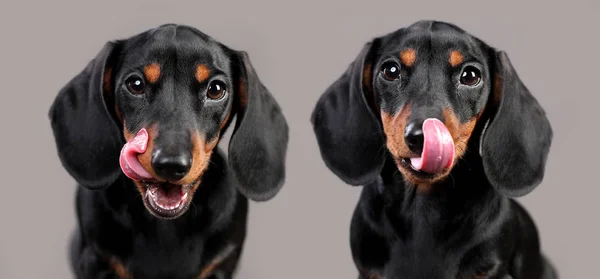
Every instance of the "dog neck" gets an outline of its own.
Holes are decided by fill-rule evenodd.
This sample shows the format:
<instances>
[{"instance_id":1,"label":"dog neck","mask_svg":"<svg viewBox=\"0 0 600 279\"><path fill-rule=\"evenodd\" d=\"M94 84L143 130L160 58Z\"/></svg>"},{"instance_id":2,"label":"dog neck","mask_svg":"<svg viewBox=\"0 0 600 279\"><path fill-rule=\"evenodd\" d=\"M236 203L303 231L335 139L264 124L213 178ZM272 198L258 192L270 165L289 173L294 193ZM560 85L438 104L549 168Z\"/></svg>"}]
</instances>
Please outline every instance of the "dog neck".
<instances>
[{"instance_id":1,"label":"dog neck","mask_svg":"<svg viewBox=\"0 0 600 279\"><path fill-rule=\"evenodd\" d=\"M471 218L484 211L484 207L502 203L502 197L493 188L485 177L480 158L475 154L465 154L464 158L458 163L447 177L428 185L416 185L406 180L391 159L383 167L379 181L372 184L382 198L388 213L405 220L428 220L434 223L454 222L456 218Z\"/></svg>"}]
</instances>

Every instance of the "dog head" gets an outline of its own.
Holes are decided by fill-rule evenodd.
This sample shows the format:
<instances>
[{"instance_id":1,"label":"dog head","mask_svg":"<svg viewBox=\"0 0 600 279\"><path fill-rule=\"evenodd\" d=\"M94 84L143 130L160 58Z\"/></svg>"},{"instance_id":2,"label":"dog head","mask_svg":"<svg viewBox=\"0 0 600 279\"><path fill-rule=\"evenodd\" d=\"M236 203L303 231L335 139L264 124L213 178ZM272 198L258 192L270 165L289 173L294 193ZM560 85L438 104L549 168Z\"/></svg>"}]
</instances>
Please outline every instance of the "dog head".
<instances>
[{"instance_id":1,"label":"dog head","mask_svg":"<svg viewBox=\"0 0 600 279\"><path fill-rule=\"evenodd\" d=\"M379 175L387 156L385 147L406 181L413 185L431 184L445 179L465 154L471 141L477 141L485 173L492 186L502 193L512 196L525 195L542 181L552 137L552 129L543 109L521 81L504 51L497 50L458 27L448 23L432 21L421 21L368 42L344 74L326 90L317 103L311 119L322 156L328 167L345 182L352 185L362 185L372 181ZM473 133L482 130L482 135ZM479 124L483 129L475 129Z\"/></svg>"},{"instance_id":2,"label":"dog head","mask_svg":"<svg viewBox=\"0 0 600 279\"><path fill-rule=\"evenodd\" d=\"M233 50L191 27L166 24L126 39L108 42L91 62L61 90L52 105L49 113L60 160L68 172L84 187L99 189L107 187L124 174L133 180L144 198L144 203L151 213L160 218L176 218L186 211L197 188L202 186L202 175L209 167L212 153L235 114L237 118L229 147L229 164L240 191L249 198L259 201L267 200L274 196L283 184L285 173L284 168L288 138L288 126L279 106L268 90L259 79L245 52Z\"/></svg>"}]
</instances>

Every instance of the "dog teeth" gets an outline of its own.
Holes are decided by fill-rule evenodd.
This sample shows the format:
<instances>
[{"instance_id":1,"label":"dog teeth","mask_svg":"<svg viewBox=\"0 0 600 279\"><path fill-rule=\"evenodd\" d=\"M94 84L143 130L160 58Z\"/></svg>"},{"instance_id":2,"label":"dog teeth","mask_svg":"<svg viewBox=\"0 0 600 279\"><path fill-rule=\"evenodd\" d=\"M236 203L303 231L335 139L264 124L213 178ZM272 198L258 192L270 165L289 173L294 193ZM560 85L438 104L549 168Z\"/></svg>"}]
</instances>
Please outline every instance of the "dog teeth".
<instances>
[{"instance_id":1,"label":"dog teeth","mask_svg":"<svg viewBox=\"0 0 600 279\"><path fill-rule=\"evenodd\" d=\"M164 210L172 210L176 209L180 207L182 203L182 201L181 201L174 205L167 205L163 206L158 203L157 202L157 198L153 197L153 200L157 206Z\"/></svg>"},{"instance_id":2,"label":"dog teeth","mask_svg":"<svg viewBox=\"0 0 600 279\"><path fill-rule=\"evenodd\" d=\"M161 204L159 201L159 189L156 187L149 187L147 191L146 192L146 197L154 204L155 208L161 211L171 211L176 210L182 206L186 201L189 196L187 192L182 195L180 199L177 203L173 205L169 205Z\"/></svg>"}]
</instances>

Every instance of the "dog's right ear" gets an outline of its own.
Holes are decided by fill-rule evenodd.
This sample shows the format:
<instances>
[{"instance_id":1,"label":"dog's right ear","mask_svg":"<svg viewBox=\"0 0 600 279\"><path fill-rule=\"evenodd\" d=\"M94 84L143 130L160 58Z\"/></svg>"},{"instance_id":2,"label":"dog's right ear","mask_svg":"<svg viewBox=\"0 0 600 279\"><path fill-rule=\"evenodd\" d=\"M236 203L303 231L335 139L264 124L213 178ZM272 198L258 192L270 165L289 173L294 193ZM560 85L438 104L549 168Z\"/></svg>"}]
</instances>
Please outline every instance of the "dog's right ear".
<instances>
[{"instance_id":1,"label":"dog's right ear","mask_svg":"<svg viewBox=\"0 0 600 279\"><path fill-rule=\"evenodd\" d=\"M340 77L325 92L318 101L311 115L311 120L322 158L329 169L347 184L358 186L371 182L378 177L385 161L385 142L382 129L377 117L367 101L374 97L372 90L372 68L375 50L379 39L375 39L365 45L355 60Z\"/></svg>"},{"instance_id":2,"label":"dog's right ear","mask_svg":"<svg viewBox=\"0 0 600 279\"><path fill-rule=\"evenodd\" d=\"M510 197L518 197L526 195L535 189L543 180L547 161L553 137L552 127L544 109L538 101L519 77L506 52L502 51L495 51L494 68L494 88L491 101L497 106L481 139L480 152L485 173L492 186L500 193Z\"/></svg>"},{"instance_id":3,"label":"dog's right ear","mask_svg":"<svg viewBox=\"0 0 600 279\"><path fill-rule=\"evenodd\" d=\"M116 42L108 42L82 72L69 81L59 92L49 110L49 116L57 150L62 164L70 175L82 186L93 189L97 189L106 187L113 183L121 173L119 165L119 153L124 143L117 123L111 115L105 102L105 94L112 94L114 90L112 84L112 61L120 45Z\"/></svg>"}]
</instances>

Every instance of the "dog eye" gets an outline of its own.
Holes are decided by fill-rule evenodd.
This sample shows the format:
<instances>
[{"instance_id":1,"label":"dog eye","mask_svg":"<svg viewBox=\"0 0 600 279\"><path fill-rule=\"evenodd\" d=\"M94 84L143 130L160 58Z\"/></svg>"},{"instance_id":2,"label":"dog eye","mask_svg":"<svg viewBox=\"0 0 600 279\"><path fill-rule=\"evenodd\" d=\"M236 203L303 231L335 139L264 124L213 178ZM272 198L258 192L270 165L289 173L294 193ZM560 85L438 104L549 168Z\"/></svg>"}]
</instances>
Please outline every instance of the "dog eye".
<instances>
[{"instance_id":1,"label":"dog eye","mask_svg":"<svg viewBox=\"0 0 600 279\"><path fill-rule=\"evenodd\" d=\"M385 79L389 81L392 81L398 79L400 75L400 67L397 63L390 61L391 62L386 62L382 65L381 70Z\"/></svg>"},{"instance_id":2,"label":"dog eye","mask_svg":"<svg viewBox=\"0 0 600 279\"><path fill-rule=\"evenodd\" d=\"M476 85L480 82L481 78L481 74L479 70L475 67L473 66L467 66L463 71L461 74L460 79L460 83L468 86L472 86Z\"/></svg>"},{"instance_id":3,"label":"dog eye","mask_svg":"<svg viewBox=\"0 0 600 279\"><path fill-rule=\"evenodd\" d=\"M222 98L226 91L226 87L224 83L221 81L216 80L218 81L213 81L209 86L207 93L207 96L211 99L216 100Z\"/></svg>"},{"instance_id":4,"label":"dog eye","mask_svg":"<svg viewBox=\"0 0 600 279\"><path fill-rule=\"evenodd\" d=\"M143 94L145 90L145 83L143 79L141 77L137 76L132 76L128 78L127 78L125 82L128 90L133 94Z\"/></svg>"}]
</instances>

